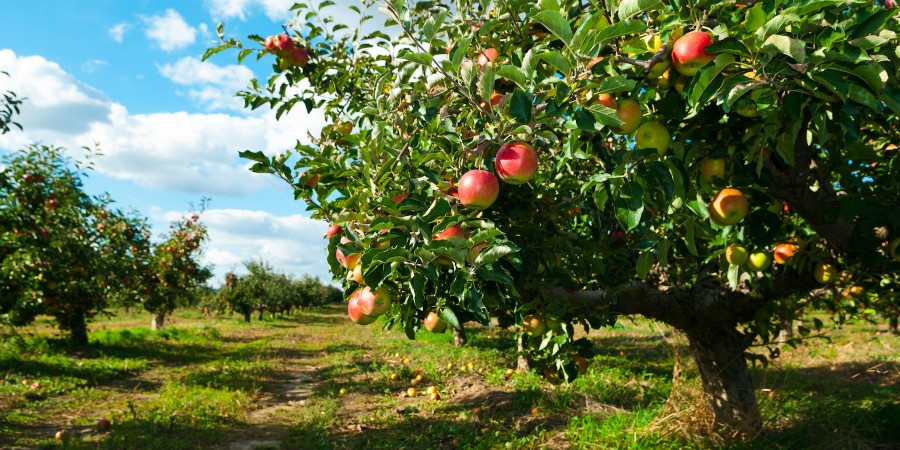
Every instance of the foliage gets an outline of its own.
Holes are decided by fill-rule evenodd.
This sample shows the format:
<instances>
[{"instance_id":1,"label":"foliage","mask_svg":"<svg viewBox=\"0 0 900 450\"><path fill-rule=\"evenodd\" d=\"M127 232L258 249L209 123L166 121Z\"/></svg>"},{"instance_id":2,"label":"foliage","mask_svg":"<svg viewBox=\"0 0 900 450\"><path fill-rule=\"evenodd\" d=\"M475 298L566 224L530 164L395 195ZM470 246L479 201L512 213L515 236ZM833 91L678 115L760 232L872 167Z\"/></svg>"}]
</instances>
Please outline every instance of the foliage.
<instances>
[{"instance_id":1,"label":"foliage","mask_svg":"<svg viewBox=\"0 0 900 450\"><path fill-rule=\"evenodd\" d=\"M62 329L71 331L76 342L86 343L85 320L103 311L137 283L134 271L140 263L130 249L148 247L149 231L145 221L134 213L115 209L109 196L91 197L84 192L82 180L90 166L65 157L62 149L44 146L30 146L17 152L4 155L0 175L0 321L18 326L29 323L40 313L56 317Z\"/></svg>"},{"instance_id":2,"label":"foliage","mask_svg":"<svg viewBox=\"0 0 900 450\"><path fill-rule=\"evenodd\" d=\"M770 343L783 322L802 308L823 307L838 324L859 311L853 296L872 291L884 274L896 273L900 265L889 256L884 244L900 236L898 207L900 157L884 143L896 141L900 108L900 21L897 10L858 0L732 2L632 1L588 3L552 0L486 3L463 0L454 3L389 1L380 9L395 38L379 30L364 36L327 17L327 5L297 4L293 40L309 49L310 61L302 67L274 64L272 77L240 93L248 108L271 107L280 116L299 104L322 110L329 123L311 142L279 156L245 150L255 172L272 173L290 184L315 217L343 227L342 240L331 237L328 259L337 280L346 272L334 254L360 254L364 284L398 293L389 326L398 325L412 338L429 310L489 325L492 316L507 326L535 313L552 326L525 339L526 350L549 380L574 379L579 373L571 354L591 355L587 341L574 339L575 326L592 329L612 323L618 314L643 314L686 332L704 376L714 409L741 402L739 414L717 410L717 420L753 434L760 423L741 354L753 340ZM455 181L470 169L494 170L494 155L501 145L518 139L539 150L539 168L527 185L502 184L497 202L482 211L459 203ZM638 101L646 122L664 128L672 137L648 148L623 131L621 112L597 103L601 94ZM711 34L714 42L705 50L714 57L693 76L680 75L669 63L675 41L696 28ZM787 242L799 249L788 262L761 271L725 262L724 249L734 242L766 253ZM734 225L721 225L709 219L708 201L725 187L739 189L749 201L749 216ZM207 51L207 57L229 48L239 49L238 59L268 56L261 37L250 35L248 44L223 35L223 44ZM838 265L843 279L820 286L812 275L821 261ZM705 177L700 168L704 158L724 159L725 176ZM466 238L434 239L454 224L463 227ZM360 24L373 19L358 8Z\"/></svg>"},{"instance_id":3,"label":"foliage","mask_svg":"<svg viewBox=\"0 0 900 450\"><path fill-rule=\"evenodd\" d=\"M323 284L319 279L304 275L299 278L276 271L269 263L261 260L252 260L244 263L248 273L244 275L226 274L226 282L213 296L213 303L220 308L226 307L243 313L248 321L252 311L258 311L261 318L263 312L286 314L297 308L306 308L324 305L335 301L335 296L340 299L340 292L333 287Z\"/></svg>"},{"instance_id":4,"label":"foliage","mask_svg":"<svg viewBox=\"0 0 900 450\"><path fill-rule=\"evenodd\" d=\"M0 134L8 133L11 130L10 125L15 126L21 129L21 125L14 121L13 120L13 116L20 113L20 106L22 103L22 99L18 98L14 92L10 91L6 91L0 95ZM8 72L0 71L0 76L8 76Z\"/></svg>"}]
</instances>

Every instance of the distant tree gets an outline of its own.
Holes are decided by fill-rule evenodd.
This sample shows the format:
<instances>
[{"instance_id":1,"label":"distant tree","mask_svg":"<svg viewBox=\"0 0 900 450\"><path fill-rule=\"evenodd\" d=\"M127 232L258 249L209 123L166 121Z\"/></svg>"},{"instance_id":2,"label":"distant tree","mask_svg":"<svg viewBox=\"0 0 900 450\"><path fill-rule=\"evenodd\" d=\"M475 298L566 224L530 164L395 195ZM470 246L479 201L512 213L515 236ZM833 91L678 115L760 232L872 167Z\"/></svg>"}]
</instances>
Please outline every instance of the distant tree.
<instances>
[{"instance_id":1,"label":"distant tree","mask_svg":"<svg viewBox=\"0 0 900 450\"><path fill-rule=\"evenodd\" d=\"M0 165L0 321L13 325L29 324L39 313L55 316L61 329L68 331L76 344L87 344L87 320L126 297L125 293L136 288L135 269L141 265L133 248L147 248L150 234L144 218L114 208L108 195L93 197L83 192L83 180L91 166L65 156L62 149L48 146L31 146L3 156Z\"/></svg>"}]
</instances>

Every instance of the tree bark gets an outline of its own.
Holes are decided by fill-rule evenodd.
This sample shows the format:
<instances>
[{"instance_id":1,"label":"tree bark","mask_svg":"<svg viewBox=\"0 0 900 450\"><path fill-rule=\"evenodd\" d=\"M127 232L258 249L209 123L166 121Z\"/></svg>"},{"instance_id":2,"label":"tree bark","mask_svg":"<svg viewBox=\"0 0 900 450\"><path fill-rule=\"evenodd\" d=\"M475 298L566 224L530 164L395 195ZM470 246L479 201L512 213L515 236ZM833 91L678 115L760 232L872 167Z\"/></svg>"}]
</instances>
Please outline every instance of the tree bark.
<instances>
[{"instance_id":1,"label":"tree bark","mask_svg":"<svg viewBox=\"0 0 900 450\"><path fill-rule=\"evenodd\" d=\"M524 350L523 341L523 337L520 336L517 341L517 347L518 355L517 364L517 370L520 370L524 372L529 372L531 369L531 362L530 360L523 351Z\"/></svg>"},{"instance_id":2,"label":"tree bark","mask_svg":"<svg viewBox=\"0 0 900 450\"><path fill-rule=\"evenodd\" d=\"M779 331L778 342L780 344L786 344L789 340L793 338L793 320L789 319L782 319L780 324L781 326Z\"/></svg>"},{"instance_id":3,"label":"tree bark","mask_svg":"<svg viewBox=\"0 0 900 450\"><path fill-rule=\"evenodd\" d=\"M79 312L74 312L69 316L66 324L70 331L70 339L75 345L84 346L89 344L85 317L83 313Z\"/></svg>"},{"instance_id":4,"label":"tree bark","mask_svg":"<svg viewBox=\"0 0 900 450\"><path fill-rule=\"evenodd\" d=\"M261 308L258 312L258 317L257 319L258 321L262 321L263 319L263 311Z\"/></svg>"},{"instance_id":5,"label":"tree bark","mask_svg":"<svg viewBox=\"0 0 900 450\"><path fill-rule=\"evenodd\" d=\"M463 347L467 342L467 336L466 331L464 327L464 324L460 323L458 328L452 328L453 335L454 339L454 345L457 347Z\"/></svg>"},{"instance_id":6,"label":"tree bark","mask_svg":"<svg viewBox=\"0 0 900 450\"><path fill-rule=\"evenodd\" d=\"M243 314L244 316L245 322L250 323L251 321L252 314L252 310L248 308L247 308L243 310Z\"/></svg>"},{"instance_id":7,"label":"tree bark","mask_svg":"<svg viewBox=\"0 0 900 450\"><path fill-rule=\"evenodd\" d=\"M734 329L707 330L701 333L687 333L690 351L696 362L701 374L703 388L713 415L716 431L727 436L748 438L756 436L761 430L762 422L748 367L743 355L746 345L743 335Z\"/></svg>"},{"instance_id":8,"label":"tree bark","mask_svg":"<svg viewBox=\"0 0 900 450\"><path fill-rule=\"evenodd\" d=\"M162 330L165 328L165 324L166 312L162 311L163 312L158 312L152 313L151 320L151 330L156 331Z\"/></svg>"},{"instance_id":9,"label":"tree bark","mask_svg":"<svg viewBox=\"0 0 900 450\"><path fill-rule=\"evenodd\" d=\"M894 315L889 318L889 330L892 334L900 334L900 333L898 333L898 315Z\"/></svg>"}]
</instances>

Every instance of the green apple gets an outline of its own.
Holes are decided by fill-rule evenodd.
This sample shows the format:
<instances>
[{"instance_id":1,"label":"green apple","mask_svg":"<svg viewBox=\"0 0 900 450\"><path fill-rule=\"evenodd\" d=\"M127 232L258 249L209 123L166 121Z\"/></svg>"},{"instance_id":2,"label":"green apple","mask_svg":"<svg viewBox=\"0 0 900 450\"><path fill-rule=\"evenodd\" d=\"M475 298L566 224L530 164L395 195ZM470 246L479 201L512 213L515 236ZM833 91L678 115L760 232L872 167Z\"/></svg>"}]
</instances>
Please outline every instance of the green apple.
<instances>
[{"instance_id":1,"label":"green apple","mask_svg":"<svg viewBox=\"0 0 900 450\"><path fill-rule=\"evenodd\" d=\"M837 279L838 275L837 269L833 264L827 263L820 263L815 267L814 272L814 276L817 281L822 284L828 284L832 283Z\"/></svg>"},{"instance_id":2,"label":"green apple","mask_svg":"<svg viewBox=\"0 0 900 450\"><path fill-rule=\"evenodd\" d=\"M661 157L665 154L668 148L671 138L668 130L661 124L657 122L648 122L641 125L636 132L635 145L635 149L656 148Z\"/></svg>"},{"instance_id":3,"label":"green apple","mask_svg":"<svg viewBox=\"0 0 900 450\"><path fill-rule=\"evenodd\" d=\"M745 264L745 268L750 271L755 272L764 271L770 267L771 263L771 258L768 253L761 251L758 251L750 253Z\"/></svg>"},{"instance_id":4,"label":"green apple","mask_svg":"<svg viewBox=\"0 0 900 450\"><path fill-rule=\"evenodd\" d=\"M726 259L730 264L739 266L744 264L748 259L749 255L749 251L743 246L739 244L730 244L726 249L725 253Z\"/></svg>"}]
</instances>

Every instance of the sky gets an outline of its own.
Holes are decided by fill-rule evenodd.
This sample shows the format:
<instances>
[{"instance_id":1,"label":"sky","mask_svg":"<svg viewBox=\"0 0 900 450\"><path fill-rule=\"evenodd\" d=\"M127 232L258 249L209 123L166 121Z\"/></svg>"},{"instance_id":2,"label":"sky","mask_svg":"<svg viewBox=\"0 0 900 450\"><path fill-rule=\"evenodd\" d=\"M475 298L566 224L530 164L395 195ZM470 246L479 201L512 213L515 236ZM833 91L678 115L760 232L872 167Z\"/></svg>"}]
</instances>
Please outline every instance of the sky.
<instances>
[{"instance_id":1,"label":"sky","mask_svg":"<svg viewBox=\"0 0 900 450\"><path fill-rule=\"evenodd\" d=\"M96 169L86 181L86 191L97 195L108 192L120 208L137 210L150 221L157 235L168 231L168 225L206 197L212 199L200 219L208 226L210 237L203 262L213 265L217 285L228 271L242 272L243 261L262 258L285 273L309 274L330 282L326 261L325 222L311 219L302 201L294 201L288 185L272 177L249 172L250 163L236 156L241 150L259 150L271 155L293 147L298 139L305 143L307 131L317 136L325 121L320 113L297 108L277 122L270 110L245 111L235 93L256 77L265 80L270 73L271 55L258 62L248 57L243 65L236 65L236 53L223 52L206 61L200 61L205 50L217 43L216 26L224 21L226 35L244 38L249 34L275 35L292 16L289 10L294 0L218 0L174 1L142 0L46 0L39 2L18 2L3 9L3 24L0 28L0 71L7 71L11 77L0 77L0 92L11 90L24 99L21 115L15 119L24 129L0 136L0 152L14 151L32 143L65 147L77 158L82 147L98 145L104 155L95 160Z\"/></svg>"}]
</instances>

